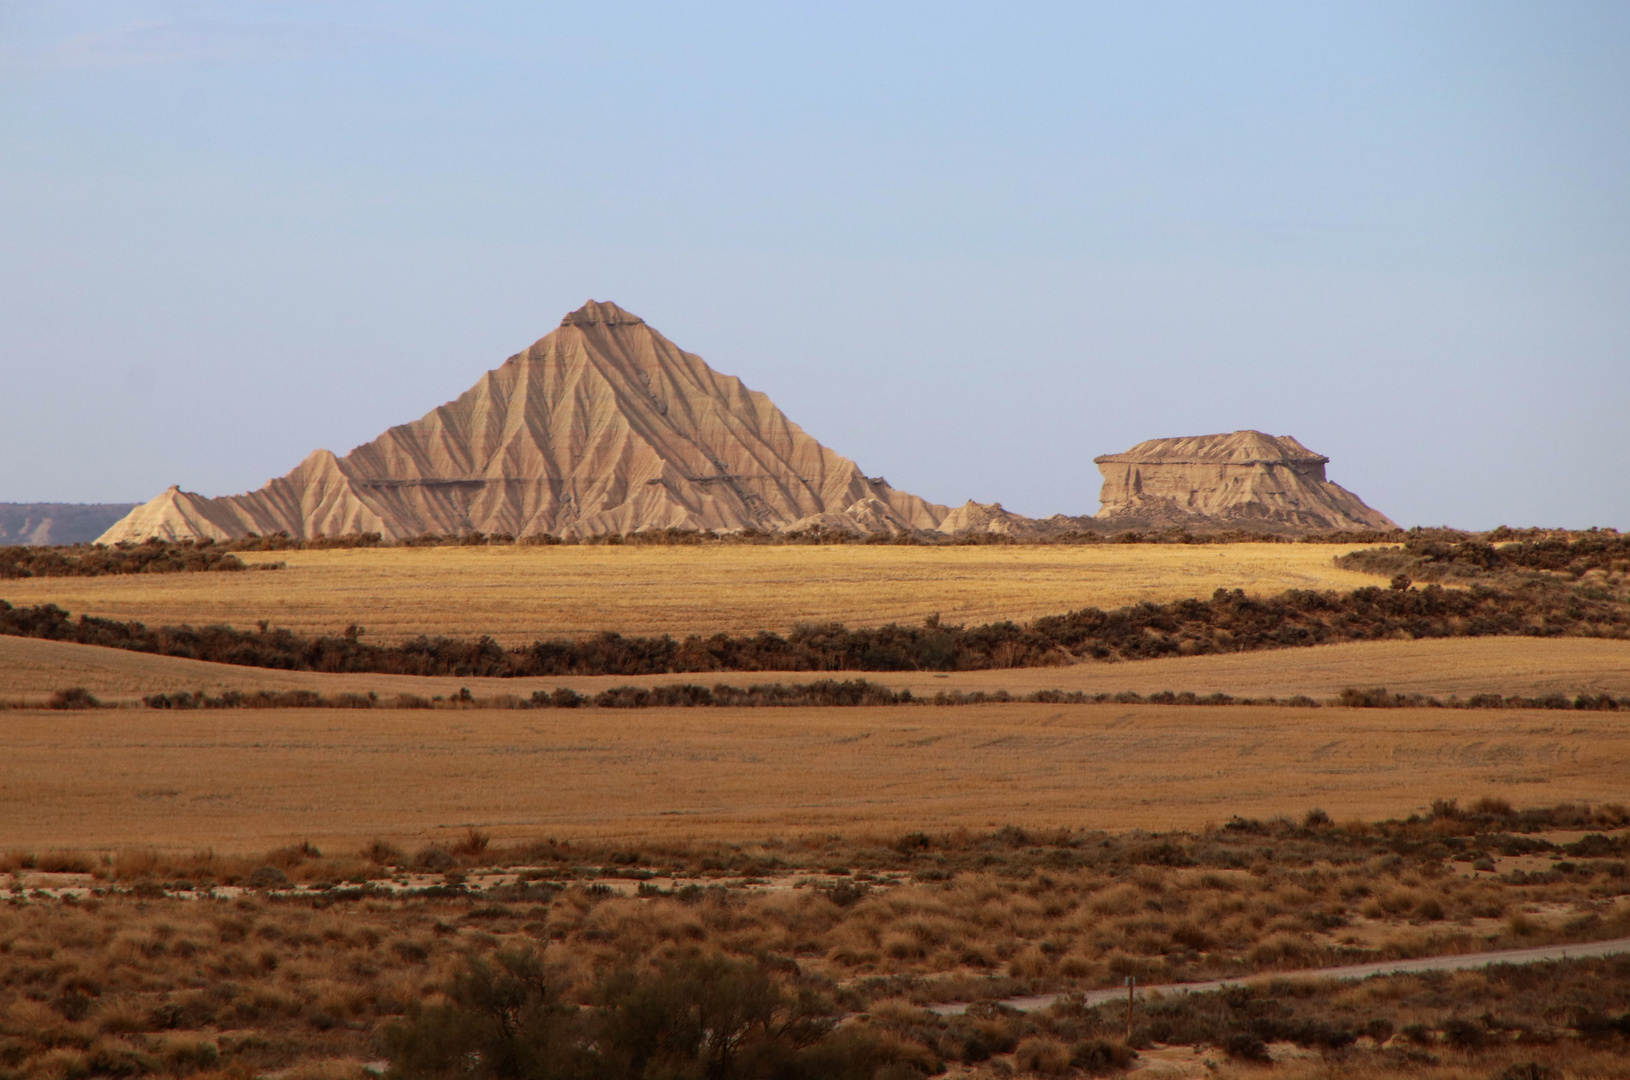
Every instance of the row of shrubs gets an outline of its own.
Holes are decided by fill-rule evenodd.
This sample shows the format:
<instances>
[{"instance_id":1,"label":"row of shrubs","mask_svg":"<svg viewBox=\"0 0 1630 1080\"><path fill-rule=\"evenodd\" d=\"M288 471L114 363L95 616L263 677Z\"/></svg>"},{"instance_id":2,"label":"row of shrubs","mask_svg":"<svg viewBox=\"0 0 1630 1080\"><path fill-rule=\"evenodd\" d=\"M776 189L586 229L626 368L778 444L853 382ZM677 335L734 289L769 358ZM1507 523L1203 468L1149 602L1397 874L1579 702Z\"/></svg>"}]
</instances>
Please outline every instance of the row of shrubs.
<instances>
[{"instance_id":1,"label":"row of shrubs","mask_svg":"<svg viewBox=\"0 0 1630 1080\"><path fill-rule=\"evenodd\" d=\"M1608 561L1625 559L1627 539L1611 529L1582 531L1500 528L1483 534L1446 528L1334 531L1296 535L1235 529L1194 532L1185 527L1104 531L1091 518L1059 516L1044 523L1049 530L1023 536L1001 533L942 534L936 531L856 534L840 530L815 529L792 532L748 530L727 532L673 528L582 537L539 534L520 536L510 533L425 534L387 542L379 532L295 537L285 531L232 538L170 541L156 538L113 545L75 545L69 548L18 548L38 555L57 550L70 560L83 558L84 552L145 549L179 559L187 551L250 552L350 549L389 546L422 547L605 545L653 546L881 544L906 546L1160 544L1307 543L1331 545L1403 543L1403 547L1345 555L1351 568L1390 576L1413 567L1452 563L1464 569L1487 569L1491 555L1507 564L1554 570L1566 568L1576 555L1606 552ZM1435 581L1430 570L1413 576ZM1558 552L1571 553L1559 562Z\"/></svg>"},{"instance_id":2,"label":"row of shrubs","mask_svg":"<svg viewBox=\"0 0 1630 1080\"><path fill-rule=\"evenodd\" d=\"M1162 691L1150 693L1040 690L1017 696L1006 691L941 691L930 697L862 680L821 680L806 684L755 684L750 686L673 684L648 687L622 686L587 695L566 687L534 691L527 699L515 695L475 696L466 687L453 697L399 694L382 698L377 692L324 694L307 690L241 692L232 689L213 696L203 691L158 693L142 697L146 708L181 710L212 709L364 708L425 709L468 708L482 709L708 707L774 707L953 706L1010 703L1078 704L1139 704L1199 706L1272 706L1317 708L1325 703L1302 694L1289 697L1237 697L1229 694ZM1570 698L1562 693L1533 698L1519 695L1478 694L1466 699L1390 693L1383 687L1362 689L1348 687L1328 704L1351 708L1548 709L1590 711L1630 711L1630 696L1582 693ZM53 709L92 709L103 704L82 686L55 692L46 706Z\"/></svg>"},{"instance_id":3,"label":"row of shrubs","mask_svg":"<svg viewBox=\"0 0 1630 1080\"><path fill-rule=\"evenodd\" d=\"M43 577L80 577L187 572L242 571L251 568L227 549L210 543L151 541L138 544L100 545L77 545L70 547L44 547L12 546L0 547L0 579ZM284 563L260 563L253 569L280 569Z\"/></svg>"},{"instance_id":4,"label":"row of shrubs","mask_svg":"<svg viewBox=\"0 0 1630 1080\"><path fill-rule=\"evenodd\" d=\"M674 528L577 538L540 535L522 537L518 543L547 545L564 544L658 546L688 546L702 544L765 545L832 545L855 544L906 546L966 546L1156 544L1209 545L1243 543L1312 543L1336 545L1385 543L1400 540L1407 534L1400 530L1370 531L1341 531L1296 535L1235 529L1196 532L1180 527L1155 530L1102 530L1086 518L1068 518L1042 522L1043 530L1024 534L965 532L950 534L924 530L893 533L857 534L842 530L818 528L788 532L766 532L750 529L739 532L694 531ZM445 538L442 543L485 542L478 532L469 538ZM488 539L494 543L513 542L512 536L496 535ZM402 543L438 542L437 538L427 537Z\"/></svg>"},{"instance_id":5,"label":"row of shrubs","mask_svg":"<svg viewBox=\"0 0 1630 1080\"><path fill-rule=\"evenodd\" d=\"M202 691L151 694L141 699L149 709L313 708L385 708L408 709L465 708L494 709L561 708L740 707L841 707L918 705L951 706L1003 703L1209 705L1276 705L1317 708L1321 703L1304 695L1290 698L1240 698L1225 694L1163 691L1146 695L1134 692L1093 693L1045 689L1018 696L1005 691L941 691L929 697L859 679L842 681L822 680L805 684L756 684L745 687L726 685L671 684L648 687L622 686L587 695L566 687L536 691L526 699L513 695L477 697L466 688L453 697L343 693L327 696L311 691L228 691L212 696ZM60 692L53 698L51 708L95 708L100 703L80 687Z\"/></svg>"},{"instance_id":6,"label":"row of shrubs","mask_svg":"<svg viewBox=\"0 0 1630 1080\"><path fill-rule=\"evenodd\" d=\"M397 545L418 547L506 545L541 546L577 545L692 546L707 544L752 546L872 544L920 546L1012 545L1017 544L1192 544L1273 543L1364 544L1394 542L1409 535L1400 530L1338 531L1297 536L1237 529L1197 532L1178 527L1161 530L1102 530L1085 518L1071 518L1052 523L1051 531L1022 536L999 533L973 533L945 534L934 531L857 534L845 531L819 528L787 532L750 529L727 532L674 528L643 530L626 534L612 533L585 537L533 534L518 537L509 533L426 534L397 541ZM279 533L263 537L254 535L225 542L235 550L281 550L379 546L384 543L379 533L329 538L320 535L307 541Z\"/></svg>"},{"instance_id":7,"label":"row of shrubs","mask_svg":"<svg viewBox=\"0 0 1630 1080\"><path fill-rule=\"evenodd\" d=\"M1482 693L1463 699L1455 695L1447 699L1415 693L1393 693L1382 687L1363 689L1350 687L1344 689L1332 703L1340 706L1355 708L1396 708L1411 707L1479 709L1536 709L1602 711L1630 710L1630 696L1616 696L1606 693L1594 694L1586 692L1571 696L1555 693L1539 697Z\"/></svg>"},{"instance_id":8,"label":"row of shrubs","mask_svg":"<svg viewBox=\"0 0 1630 1080\"><path fill-rule=\"evenodd\" d=\"M1476 578L1505 573L1536 572L1568 575L1576 580L1592 570L1630 574L1630 536L1607 531L1563 536L1548 536L1499 544L1486 538L1421 533L1408 536L1402 546L1356 551L1338 557L1336 563L1346 568L1385 576L1400 575L1424 581Z\"/></svg>"},{"instance_id":9,"label":"row of shrubs","mask_svg":"<svg viewBox=\"0 0 1630 1080\"><path fill-rule=\"evenodd\" d=\"M1367 587L1347 593L1293 590L1265 599L1220 589L1208 600L1144 603L1109 611L1092 607L1023 624L1008 621L969 627L944 625L934 616L921 625L850 629L840 624L801 625L788 634L641 637L607 633L581 640L554 639L508 650L488 636L476 640L420 637L392 647L364 643L362 627L352 626L339 636L307 637L263 623L253 631L223 625L150 628L143 624L81 615L76 619L55 604L16 608L0 599L0 634L82 643L192 659L285 670L476 677L673 674L733 671L946 671L1051 666L1086 659L1106 660L1230 653L1355 641L1512 635L1630 638L1630 604L1539 584L1517 588L1415 589L1397 583L1390 589Z\"/></svg>"},{"instance_id":10,"label":"row of shrubs","mask_svg":"<svg viewBox=\"0 0 1630 1080\"><path fill-rule=\"evenodd\" d=\"M1194 533L1186 529L1099 531L1082 519L1069 519L1071 523L1049 532L1024 537L995 533L965 533L949 535L931 531L856 534L840 530L813 529L793 532L688 530L675 528L583 537L542 534L519 536L509 533L425 534L389 542L378 532L300 538L285 531L226 539L149 540L108 545L85 544L54 548L19 548L40 557L54 551L73 560L88 552L141 551L168 553L174 558L191 551L263 552L371 548L389 546L420 547L620 545L637 546L883 544L913 546L1004 545L1023 544L1173 544L1204 545L1246 543L1374 544L1397 541L1409 535L1399 530L1329 532L1298 536L1233 529Z\"/></svg>"}]
</instances>

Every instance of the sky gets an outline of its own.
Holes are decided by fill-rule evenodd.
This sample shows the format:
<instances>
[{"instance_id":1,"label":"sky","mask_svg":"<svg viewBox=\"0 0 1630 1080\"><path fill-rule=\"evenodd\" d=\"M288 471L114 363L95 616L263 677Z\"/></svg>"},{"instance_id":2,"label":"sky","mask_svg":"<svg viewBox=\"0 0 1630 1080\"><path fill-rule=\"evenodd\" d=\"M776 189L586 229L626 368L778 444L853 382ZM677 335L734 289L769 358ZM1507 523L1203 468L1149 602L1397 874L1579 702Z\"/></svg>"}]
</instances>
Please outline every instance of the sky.
<instances>
[{"instance_id":1,"label":"sky","mask_svg":"<svg viewBox=\"0 0 1630 1080\"><path fill-rule=\"evenodd\" d=\"M172 483L210 496L253 490L321 446L342 453L451 399L588 299L612 300L773 401L813 436L900 488L952 506L971 498L1030 515L1095 512L1100 478L1090 459L1149 438L1251 429L1291 435L1332 459L1328 475L1404 525L1630 527L1630 4L1569 2L854 3L208 2L0 0L0 501L145 501Z\"/></svg>"}]
</instances>

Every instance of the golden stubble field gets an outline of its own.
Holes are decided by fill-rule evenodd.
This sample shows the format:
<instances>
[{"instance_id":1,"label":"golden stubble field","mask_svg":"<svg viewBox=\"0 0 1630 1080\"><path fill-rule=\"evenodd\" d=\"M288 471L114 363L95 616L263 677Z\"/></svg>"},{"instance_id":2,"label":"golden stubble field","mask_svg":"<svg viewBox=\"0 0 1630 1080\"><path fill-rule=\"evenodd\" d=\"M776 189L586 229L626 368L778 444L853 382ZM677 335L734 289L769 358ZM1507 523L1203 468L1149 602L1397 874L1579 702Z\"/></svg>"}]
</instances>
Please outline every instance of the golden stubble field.
<instances>
[{"instance_id":1,"label":"golden stubble field","mask_svg":"<svg viewBox=\"0 0 1630 1080\"><path fill-rule=\"evenodd\" d=\"M1339 819L1408 815L1436 797L1504 796L1521 805L1625 799L1630 766L1630 729L1614 714L1525 711L1372 710L1212 707L1006 705L861 709L438 711L11 712L0 714L0 848L205 848L244 853L307 838L326 846L358 845L376 836L408 844L456 838L472 825L499 838L548 836L720 839L1016 825L1163 829L1322 808Z\"/></svg>"},{"instance_id":2,"label":"golden stubble field","mask_svg":"<svg viewBox=\"0 0 1630 1080\"><path fill-rule=\"evenodd\" d=\"M17 605L53 602L73 612L164 624L253 624L260 619L301 632L336 632L355 622L367 628L369 640L391 643L422 634L470 637L488 634L507 645L526 644L540 637L585 635L609 629L629 634L785 631L802 622L840 622L855 626L919 621L937 612L953 624L1028 619L1080 608L1209 596L1219 586L1268 595L1291 588L1350 589L1379 583L1376 577L1338 569L1331 560L1349 547L1309 544L952 547L707 545L692 547L597 546L361 549L244 555L246 562L285 561L281 571L26 579L0 584L0 598Z\"/></svg>"}]
</instances>

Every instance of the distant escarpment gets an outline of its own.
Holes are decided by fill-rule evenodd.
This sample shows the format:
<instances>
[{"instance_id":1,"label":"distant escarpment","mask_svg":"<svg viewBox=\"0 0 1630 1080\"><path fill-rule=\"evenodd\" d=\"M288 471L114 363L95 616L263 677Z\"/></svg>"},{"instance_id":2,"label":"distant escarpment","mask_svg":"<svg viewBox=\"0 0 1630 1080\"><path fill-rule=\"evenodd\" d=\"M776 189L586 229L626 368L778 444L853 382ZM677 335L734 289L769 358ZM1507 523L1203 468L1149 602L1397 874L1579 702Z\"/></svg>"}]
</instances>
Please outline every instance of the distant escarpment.
<instances>
[{"instance_id":1,"label":"distant escarpment","mask_svg":"<svg viewBox=\"0 0 1630 1080\"><path fill-rule=\"evenodd\" d=\"M1268 532L1299 533L1398 529L1390 519L1326 477L1328 458L1312 451L1290 436L1273 436L1248 429L1228 434L1156 439L1140 443L1123 453L1094 458L1104 478L1096 522L1115 528L1251 528Z\"/></svg>"},{"instance_id":2,"label":"distant escarpment","mask_svg":"<svg viewBox=\"0 0 1630 1080\"><path fill-rule=\"evenodd\" d=\"M64 545L91 542L134 508L134 504L0 503L0 545Z\"/></svg>"}]
</instances>

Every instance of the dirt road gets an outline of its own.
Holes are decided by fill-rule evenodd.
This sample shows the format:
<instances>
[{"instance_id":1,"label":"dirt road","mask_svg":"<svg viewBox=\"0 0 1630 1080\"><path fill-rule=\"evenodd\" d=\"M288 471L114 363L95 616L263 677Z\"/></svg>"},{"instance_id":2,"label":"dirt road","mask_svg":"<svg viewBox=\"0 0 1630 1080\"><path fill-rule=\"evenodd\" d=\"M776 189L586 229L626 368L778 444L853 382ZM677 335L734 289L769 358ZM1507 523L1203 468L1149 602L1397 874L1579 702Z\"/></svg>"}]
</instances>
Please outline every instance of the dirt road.
<instances>
[{"instance_id":1,"label":"dirt road","mask_svg":"<svg viewBox=\"0 0 1630 1080\"><path fill-rule=\"evenodd\" d=\"M1163 995L1204 993L1242 984L1273 979L1322 980L1358 980L1374 976L1436 971L1466 970L1503 964L1522 964L1567 959L1598 957L1630 953L1630 937L1603 941L1383 962L1287 972L1266 972L1235 979L1191 983L1138 986L1135 992L1140 996L1156 993ZM1068 995L1049 994L1005 999L1000 1003L1023 1012L1041 1011ZM1091 1007L1125 999L1127 990L1123 987L1088 991L1081 995L1085 1005ZM929 1007L941 1015L959 1015L968 1008L966 1002Z\"/></svg>"}]
</instances>

